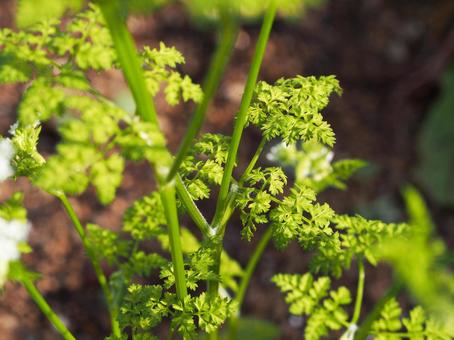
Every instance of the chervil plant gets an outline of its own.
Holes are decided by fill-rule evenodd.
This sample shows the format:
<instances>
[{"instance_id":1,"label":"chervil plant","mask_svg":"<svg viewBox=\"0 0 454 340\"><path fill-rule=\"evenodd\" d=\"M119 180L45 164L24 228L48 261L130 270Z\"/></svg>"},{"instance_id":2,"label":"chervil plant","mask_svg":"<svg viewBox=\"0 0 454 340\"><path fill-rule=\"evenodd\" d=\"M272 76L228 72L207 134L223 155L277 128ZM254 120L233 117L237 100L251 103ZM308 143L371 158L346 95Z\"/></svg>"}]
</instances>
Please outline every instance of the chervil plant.
<instances>
[{"instance_id":1,"label":"chervil plant","mask_svg":"<svg viewBox=\"0 0 454 340\"><path fill-rule=\"evenodd\" d=\"M436 323L430 308L416 307L405 317L396 300L388 295L361 324L365 267L386 260L400 269L402 256L397 256L398 242L420 241L421 249L427 248L425 274L429 273L437 255L412 224L391 224L336 213L328 204L317 201L317 194L328 187L345 188L345 181L365 163L358 160L333 161L334 132L322 114L332 94L341 95L340 82L333 76L309 77L298 76L269 83L257 80L272 25L278 8L293 13L302 6L302 1L185 1L192 15L220 23L220 40L202 88L177 70L185 60L181 53L164 43L137 51L125 23L125 12L139 2L97 1L68 21L62 22L48 15L58 16L68 9L77 10L83 2L50 1L49 10L33 17L33 1L20 1L18 20L24 31L4 29L0 32L0 83L23 83L23 95L19 106L17 123L0 140L0 180L27 177L33 185L52 195L62 203L78 234L99 281L113 328L109 339L152 339L155 327L169 323L169 338L179 335L186 339L196 338L203 333L215 340L222 325L228 324L228 338L236 339L241 307L254 269L269 242L283 250L292 242L296 242L313 256L307 273L276 273L271 280L283 292L291 314L305 317L304 338L317 340L333 331L343 339L361 339L370 334L380 339L449 339L453 334L447 317ZM218 86L233 45L240 20L246 17L257 17L264 12L264 18L231 137L213 133L199 134L208 105ZM20 253L32 251L25 241L30 228L22 202L22 195L18 192L0 206L0 244L4 250L0 255L0 286L7 279L21 283L63 338L75 338L33 284L40 277L21 264ZM124 215L122 231L116 232L94 224L82 225L67 196L78 196L93 186L100 202L106 206L114 200L127 162L146 162L154 174L156 190L134 202ZM170 154L152 100L161 90L169 106L192 100L198 105L176 155ZM121 70L134 98L137 112L128 113L94 87L86 72L102 72L111 69ZM223 240L233 213L238 213L242 222L241 234L246 244L259 233L261 237L245 269L223 250ZM237 169L237 156L244 128L258 129L263 137L245 169ZM42 126L48 122L54 123L61 138L53 154L45 159L37 149ZM358 268L358 285L355 298L350 290L334 282L354 263ZM210 200L216 207L211 220L196 206L199 200ZM178 222L185 213L199 230L197 236ZM151 240L157 240L163 250L152 254L144 245ZM103 263L116 270L109 277L103 272ZM273 144L266 157L272 164L260 165L259 161ZM415 288L414 295L427 307L428 303ZM401 269L404 282L412 276Z\"/></svg>"}]
</instances>

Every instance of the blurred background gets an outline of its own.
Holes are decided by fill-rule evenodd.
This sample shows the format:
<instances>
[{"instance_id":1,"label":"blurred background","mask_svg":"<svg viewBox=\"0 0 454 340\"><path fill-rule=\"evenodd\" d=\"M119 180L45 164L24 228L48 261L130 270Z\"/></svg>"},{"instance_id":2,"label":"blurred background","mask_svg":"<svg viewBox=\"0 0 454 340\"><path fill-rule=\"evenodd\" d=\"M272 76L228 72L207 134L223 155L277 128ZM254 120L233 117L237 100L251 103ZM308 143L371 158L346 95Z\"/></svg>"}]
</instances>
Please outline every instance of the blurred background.
<instances>
[{"instance_id":1,"label":"blurred background","mask_svg":"<svg viewBox=\"0 0 454 340\"><path fill-rule=\"evenodd\" d=\"M415 185L424 195L440 234L450 250L454 245L454 0L331 0L311 8L301 17L290 20L278 19L274 26L260 75L260 79L272 82L279 78L299 75L336 75L344 91L342 97L333 97L324 114L336 133L335 159L359 158L371 163L353 178L345 191L330 189L319 197L341 213L360 213L369 218L379 218L389 222L407 220L401 194L403 186L410 183ZM25 192L29 218L34 226L30 239L34 254L24 257L27 265L43 275L37 286L80 339L100 339L107 335L109 324L96 278L84 256L81 245L63 210L55 199L33 188L23 179L17 183L7 182L0 185L0 201L19 188ZM214 30L208 26L195 25L181 4L171 4L147 16L132 16L127 23L138 45L158 46L161 41L180 50L187 59L182 71L201 84L216 42ZM274 272L305 273L309 259L297 245L293 244L283 253L270 246L259 264L247 295L244 307L245 314L270 321L283 339L301 339L301 321L290 318L280 292L269 281ZM233 117L238 108L260 24L252 21L242 25L231 61L227 69L218 94L209 109L204 131L231 134ZM117 199L110 207L104 207L97 202L92 191L73 201L81 220L119 230L123 212L136 199L153 189L151 173L146 166L129 165ZM58 339L56 333L28 297L24 289L9 283L0 303L0 339ZM161 124L171 147L175 151L194 109L191 104L169 107L159 95L156 102ZM124 105L131 105L131 99L120 72L89 74L97 89ZM16 119L15 111L23 89L21 85L2 85L0 92L0 133L4 135ZM365 301L367 310L377 301L389 285L392 273L388 267L367 268ZM245 265L257 236L249 247L245 241L240 241L239 223L234 218L226 235L225 248L232 257ZM259 142L259 131L247 130L240 148L240 162L251 156ZM16 1L2 0L0 4L0 27L14 27ZM45 154L52 151L59 137L52 125L44 125L40 150ZM355 288L357 275L355 269L345 275L341 282ZM206 211L213 209L208 202L200 207Z\"/></svg>"}]
</instances>

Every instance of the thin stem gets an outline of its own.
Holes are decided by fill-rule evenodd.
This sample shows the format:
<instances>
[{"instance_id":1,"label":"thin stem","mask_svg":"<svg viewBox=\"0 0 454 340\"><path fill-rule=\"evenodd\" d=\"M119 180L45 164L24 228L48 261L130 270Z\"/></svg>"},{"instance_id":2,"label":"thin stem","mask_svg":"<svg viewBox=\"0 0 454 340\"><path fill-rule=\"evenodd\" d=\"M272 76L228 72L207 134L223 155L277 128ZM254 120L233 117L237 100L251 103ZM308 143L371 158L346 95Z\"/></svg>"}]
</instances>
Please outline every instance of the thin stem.
<instances>
[{"instance_id":1,"label":"thin stem","mask_svg":"<svg viewBox=\"0 0 454 340\"><path fill-rule=\"evenodd\" d=\"M237 304L239 313L241 311L241 307L244 300L247 289L249 286L250 281L258 262L266 248L272 236L272 229L273 228L269 227L262 236L253 253L249 260L244 273L242 277L238 291L235 300ZM239 314L231 317L229 321L229 334L228 338L232 340L236 339L237 334Z\"/></svg>"},{"instance_id":2,"label":"thin stem","mask_svg":"<svg viewBox=\"0 0 454 340\"><path fill-rule=\"evenodd\" d=\"M180 232L175 196L175 189L174 185L164 185L160 187L160 196L163 204L167 222L172 261L174 268L176 290L178 298L182 300L186 297L187 293L183 256L180 237Z\"/></svg>"},{"instance_id":3,"label":"thin stem","mask_svg":"<svg viewBox=\"0 0 454 340\"><path fill-rule=\"evenodd\" d=\"M60 335L66 340L75 340L75 338L67 328L58 316L52 309L38 290L32 281L28 279L21 280L21 284L25 287L29 294L42 312L48 319L52 324Z\"/></svg>"},{"instance_id":4,"label":"thin stem","mask_svg":"<svg viewBox=\"0 0 454 340\"><path fill-rule=\"evenodd\" d=\"M119 324L117 319L118 311L113 306L113 297L106 277L102 270L101 266L87 240L85 231L73 207L67 197L64 193L57 193L56 197L60 199L68 215L81 239L84 248L89 258L94 270L106 300L111 320L113 334L119 336L121 332L120 331Z\"/></svg>"},{"instance_id":5,"label":"thin stem","mask_svg":"<svg viewBox=\"0 0 454 340\"><path fill-rule=\"evenodd\" d=\"M255 166L260 156L263 151L264 147L266 143L266 139L264 138L263 137L256 151L246 169L242 175L240 180L239 183L241 185L252 170Z\"/></svg>"},{"instance_id":6,"label":"thin stem","mask_svg":"<svg viewBox=\"0 0 454 340\"><path fill-rule=\"evenodd\" d=\"M180 176L176 175L175 186L177 190L179 196L187 210L189 215L196 225L197 225L204 236L208 236L210 226L209 225L205 218L200 211L195 203L192 199L187 189Z\"/></svg>"},{"instance_id":7,"label":"thin stem","mask_svg":"<svg viewBox=\"0 0 454 340\"><path fill-rule=\"evenodd\" d=\"M138 113L144 121L150 122L154 124L159 128L156 110L148 92L140 63L137 54L134 42L126 26L119 0L98 0L102 12L108 27L124 76L133 95L137 108ZM168 177L168 167L170 167L171 157L168 153L162 163L154 166L162 202L164 207L167 222L173 263L176 282L176 288L179 299L183 299L186 294L186 281L183 264L183 258L179 229L179 224L176 205L175 190L175 183L172 181L166 183L165 179Z\"/></svg>"},{"instance_id":8,"label":"thin stem","mask_svg":"<svg viewBox=\"0 0 454 340\"><path fill-rule=\"evenodd\" d=\"M207 76L204 82L203 89L204 95L201 102L199 103L178 151L176 155L166 181L169 181L174 177L178 170L201 127L205 118L206 112L209 104L214 96L215 92L219 85L221 78L231 54L232 48L237 36L238 28L238 24L232 15L226 15L219 43L217 47L209 68Z\"/></svg>"},{"instance_id":9,"label":"thin stem","mask_svg":"<svg viewBox=\"0 0 454 340\"><path fill-rule=\"evenodd\" d=\"M247 114L250 103L252 99L253 93L267 44L277 8L276 1L272 1L266 12L257 43L254 55L243 95L239 111L236 117L236 120L227 158L216 208L214 220L215 224L224 210L228 193L230 188L230 182L236 160L237 154L243 131L247 118Z\"/></svg>"},{"instance_id":10,"label":"thin stem","mask_svg":"<svg viewBox=\"0 0 454 340\"><path fill-rule=\"evenodd\" d=\"M374 306L372 311L368 314L366 318L360 326L355 335L355 340L362 340L366 339L370 332L371 327L373 323L379 316L383 308L389 300L393 298L401 291L403 287L403 283L400 281L395 281L385 294Z\"/></svg>"},{"instance_id":11,"label":"thin stem","mask_svg":"<svg viewBox=\"0 0 454 340\"><path fill-rule=\"evenodd\" d=\"M358 259L358 280L357 293L354 310L353 316L351 322L351 324L355 324L358 322L360 315L363 297L364 289L365 277L365 273L364 264L362 259Z\"/></svg>"}]
</instances>

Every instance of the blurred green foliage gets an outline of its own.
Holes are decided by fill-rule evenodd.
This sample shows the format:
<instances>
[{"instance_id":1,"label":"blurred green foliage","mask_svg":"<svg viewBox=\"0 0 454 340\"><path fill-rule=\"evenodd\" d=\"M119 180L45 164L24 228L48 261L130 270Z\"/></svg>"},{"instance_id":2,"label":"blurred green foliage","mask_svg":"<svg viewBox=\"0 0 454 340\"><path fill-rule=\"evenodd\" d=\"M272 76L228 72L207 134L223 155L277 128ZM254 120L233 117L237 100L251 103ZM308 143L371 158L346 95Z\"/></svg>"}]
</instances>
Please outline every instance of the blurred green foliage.
<instances>
[{"instance_id":1,"label":"blurred green foliage","mask_svg":"<svg viewBox=\"0 0 454 340\"><path fill-rule=\"evenodd\" d=\"M409 217L409 223L411 227L411 234L405 239L390 238L379 250L383 259L391 264L398 278L404 282L408 290L418 303L437 320L447 327L450 332L454 331L454 275L440 259L446 256L446 247L443 241L437 234L429 212L422 197L416 189L409 187L404 190L404 197Z\"/></svg>"},{"instance_id":2,"label":"blurred green foliage","mask_svg":"<svg viewBox=\"0 0 454 340\"><path fill-rule=\"evenodd\" d=\"M432 107L423 126L419 141L420 164L418 168L417 173L422 182L433 198L439 203L445 205L454 206L454 103L454 66L451 66L442 77L441 92L438 99Z\"/></svg>"}]
</instances>

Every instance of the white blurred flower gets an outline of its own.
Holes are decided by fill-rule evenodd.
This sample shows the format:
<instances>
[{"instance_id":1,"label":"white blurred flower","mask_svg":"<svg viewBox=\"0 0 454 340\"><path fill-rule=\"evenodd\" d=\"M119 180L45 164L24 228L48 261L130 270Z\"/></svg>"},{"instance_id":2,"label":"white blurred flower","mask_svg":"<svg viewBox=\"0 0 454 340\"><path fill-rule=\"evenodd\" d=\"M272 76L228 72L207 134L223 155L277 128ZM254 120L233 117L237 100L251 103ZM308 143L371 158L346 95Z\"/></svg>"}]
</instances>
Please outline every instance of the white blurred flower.
<instances>
[{"instance_id":1,"label":"white blurred flower","mask_svg":"<svg viewBox=\"0 0 454 340\"><path fill-rule=\"evenodd\" d=\"M31 228L31 224L27 221L23 222L19 220L14 220L8 221L0 217L0 289L6 281L6 277L8 272L9 262L17 260L20 258L20 252L19 247L20 243L25 243Z\"/></svg>"},{"instance_id":2,"label":"white blurred flower","mask_svg":"<svg viewBox=\"0 0 454 340\"><path fill-rule=\"evenodd\" d=\"M5 138L0 140L0 182L6 179L14 174L14 171L11 165L11 160L15 153L14 148L10 139Z\"/></svg>"},{"instance_id":3,"label":"white blurred flower","mask_svg":"<svg viewBox=\"0 0 454 340\"><path fill-rule=\"evenodd\" d=\"M356 332L358 330L358 326L355 324L350 324L348 328L345 333L341 336L340 340L353 340Z\"/></svg>"},{"instance_id":4,"label":"white blurred flower","mask_svg":"<svg viewBox=\"0 0 454 340\"><path fill-rule=\"evenodd\" d=\"M10 135L14 136L19 125L19 122L17 121L12 125L11 125L8 131Z\"/></svg>"}]
</instances>

